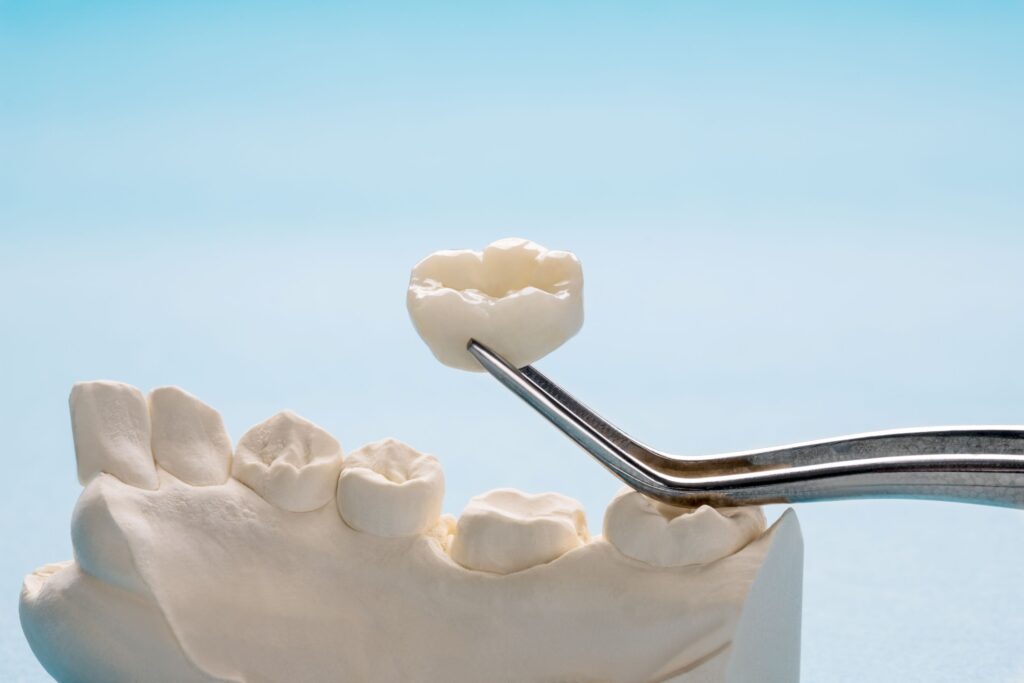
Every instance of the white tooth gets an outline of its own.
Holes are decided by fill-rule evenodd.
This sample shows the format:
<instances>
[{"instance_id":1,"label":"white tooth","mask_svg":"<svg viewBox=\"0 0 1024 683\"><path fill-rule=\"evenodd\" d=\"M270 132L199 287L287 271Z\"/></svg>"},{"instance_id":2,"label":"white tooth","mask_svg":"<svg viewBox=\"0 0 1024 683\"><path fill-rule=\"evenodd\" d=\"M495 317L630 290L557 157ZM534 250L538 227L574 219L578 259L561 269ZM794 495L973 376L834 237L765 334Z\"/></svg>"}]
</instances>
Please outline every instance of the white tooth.
<instances>
[{"instance_id":1,"label":"white tooth","mask_svg":"<svg viewBox=\"0 0 1024 683\"><path fill-rule=\"evenodd\" d=\"M578 332L583 323L582 274L580 263L572 253L550 250L528 240L509 238L492 243L482 253L466 250L436 252L418 263L412 271L407 298L407 306L415 328L437 358L444 364L464 370L481 371L480 365L465 349L471 337L490 347L518 367L532 363L554 350Z\"/></svg>"},{"instance_id":2,"label":"white tooth","mask_svg":"<svg viewBox=\"0 0 1024 683\"><path fill-rule=\"evenodd\" d=\"M342 452L339 442L323 429L290 411L283 411L253 427L239 441L232 464L232 473L234 477L251 488L269 502L284 510L295 512L304 512L320 508L332 499L342 462Z\"/></svg>"},{"instance_id":3,"label":"white tooth","mask_svg":"<svg viewBox=\"0 0 1024 683\"><path fill-rule=\"evenodd\" d=\"M672 567L705 564L733 554L761 535L765 528L765 517L760 507L716 508L704 505L697 508L676 508L653 500L629 488L620 491L607 508L604 520L604 537L626 556L656 567Z\"/></svg>"},{"instance_id":4,"label":"white tooth","mask_svg":"<svg viewBox=\"0 0 1024 683\"><path fill-rule=\"evenodd\" d=\"M389 438L366 445L346 456L344 465L338 480L337 501L339 512L347 524L355 529L380 536L391 537L411 536L428 532L438 525L444 494L444 478L441 466L436 458L422 454L400 441Z\"/></svg>"},{"instance_id":5,"label":"white tooth","mask_svg":"<svg viewBox=\"0 0 1024 683\"><path fill-rule=\"evenodd\" d=\"M164 469L183 481L198 486L223 484L230 478L232 446L220 414L211 407L178 387L169 386L155 389L149 394L149 405L152 424L152 449L155 460Z\"/></svg>"},{"instance_id":6,"label":"white tooth","mask_svg":"<svg viewBox=\"0 0 1024 683\"><path fill-rule=\"evenodd\" d=\"M552 561L589 540L585 513L577 501L556 493L531 495L512 489L498 489L473 498L460 516L451 546L451 556L458 563L466 568L502 574L507 574Z\"/></svg>"},{"instance_id":7,"label":"white tooth","mask_svg":"<svg viewBox=\"0 0 1024 683\"><path fill-rule=\"evenodd\" d=\"M129 485L153 490L158 488L159 483L150 445L150 417L146 399L138 389L126 384L108 381L94 381L74 384L69 401L79 480L83 485L102 472L109 473Z\"/></svg>"}]
</instances>

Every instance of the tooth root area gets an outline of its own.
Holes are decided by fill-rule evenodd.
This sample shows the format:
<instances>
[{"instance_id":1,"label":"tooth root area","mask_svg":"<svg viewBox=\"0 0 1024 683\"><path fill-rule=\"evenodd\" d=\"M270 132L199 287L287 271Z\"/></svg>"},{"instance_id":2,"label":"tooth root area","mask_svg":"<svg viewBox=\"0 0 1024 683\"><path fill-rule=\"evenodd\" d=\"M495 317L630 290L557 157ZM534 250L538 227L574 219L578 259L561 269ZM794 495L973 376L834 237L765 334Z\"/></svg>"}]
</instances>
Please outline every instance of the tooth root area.
<instances>
[{"instance_id":1,"label":"tooth root area","mask_svg":"<svg viewBox=\"0 0 1024 683\"><path fill-rule=\"evenodd\" d=\"M579 261L570 252L552 251L527 240L507 239L493 243L482 252L450 251L434 253L415 266L411 275L407 301L409 312L417 331L441 363L464 370L481 371L479 364L465 349L467 341L472 338L485 343L517 366L530 364L552 351L578 332L583 322L582 286L583 278Z\"/></svg>"},{"instance_id":2,"label":"tooth root area","mask_svg":"<svg viewBox=\"0 0 1024 683\"><path fill-rule=\"evenodd\" d=\"M152 391L148 397L152 424L152 449L155 460L163 468L182 481L198 486L223 484L230 477L232 445L221 416L217 411L194 396L177 387L161 387Z\"/></svg>"},{"instance_id":3,"label":"tooth root area","mask_svg":"<svg viewBox=\"0 0 1024 683\"><path fill-rule=\"evenodd\" d=\"M129 485L147 489L158 489L159 482L151 449L151 429L149 409L145 398L137 388L123 383L107 381L93 381L74 384L69 401L79 480L84 485L100 473L109 473Z\"/></svg>"},{"instance_id":4,"label":"tooth root area","mask_svg":"<svg viewBox=\"0 0 1024 683\"><path fill-rule=\"evenodd\" d=\"M334 495L338 474L342 466L342 452L339 442L323 429L290 411L283 411L250 429L239 441L232 464L232 475L280 509L295 512L305 512L323 507Z\"/></svg>"},{"instance_id":5,"label":"tooth root area","mask_svg":"<svg viewBox=\"0 0 1024 683\"><path fill-rule=\"evenodd\" d=\"M139 594L148 592L137 570L131 549L131 543L114 512L114 506L119 494L119 485L111 476L101 475L92 480L86 487L76 504L72 515L71 534L74 557L84 572L111 585Z\"/></svg>"},{"instance_id":6,"label":"tooth root area","mask_svg":"<svg viewBox=\"0 0 1024 683\"><path fill-rule=\"evenodd\" d=\"M391 537L410 536L434 531L440 517L444 493L444 480L442 468L436 458L420 453L403 442L393 439L385 439L364 446L348 455L338 480L337 493L338 510L345 522L354 529L380 536Z\"/></svg>"},{"instance_id":7,"label":"tooth root area","mask_svg":"<svg viewBox=\"0 0 1024 683\"><path fill-rule=\"evenodd\" d=\"M587 542L589 538L585 514L581 505L573 499L554 493L531 495L512 489L499 489L473 498L459 518L451 547L451 556L459 564L467 568L501 574L507 574L552 561Z\"/></svg>"},{"instance_id":8,"label":"tooth root area","mask_svg":"<svg viewBox=\"0 0 1024 683\"><path fill-rule=\"evenodd\" d=\"M677 508L660 503L626 487L615 497L606 510L604 521L604 537L626 556L656 567L674 567L705 564L733 554L761 535L765 529L765 517L760 507L715 508L706 505L696 508Z\"/></svg>"}]
</instances>

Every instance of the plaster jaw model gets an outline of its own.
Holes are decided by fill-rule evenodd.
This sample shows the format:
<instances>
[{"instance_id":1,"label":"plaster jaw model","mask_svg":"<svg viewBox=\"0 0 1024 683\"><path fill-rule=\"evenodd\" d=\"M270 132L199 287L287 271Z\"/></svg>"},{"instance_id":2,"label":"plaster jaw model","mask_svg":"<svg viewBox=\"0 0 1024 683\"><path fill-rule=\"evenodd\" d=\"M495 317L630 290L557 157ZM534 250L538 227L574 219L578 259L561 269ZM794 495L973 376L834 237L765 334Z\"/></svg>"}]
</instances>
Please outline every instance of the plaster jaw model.
<instances>
[{"instance_id":1,"label":"plaster jaw model","mask_svg":"<svg viewBox=\"0 0 1024 683\"><path fill-rule=\"evenodd\" d=\"M209 683L214 681L304 683L352 681L795 681L798 672L801 544L796 518L788 512L767 532L759 511L745 509L724 515L705 509L658 514L663 523L652 524L646 499L631 490L620 494L606 512L604 537L589 538L581 506L565 496L498 490L472 500L457 522L439 512L444 479L438 461L392 439L357 449L345 461L340 475L323 466L306 474L331 484L336 493L319 508L295 513L295 497L280 497L272 487L257 491L233 476L221 484L190 485L156 464L157 488L128 484L105 470L121 467L121 457L95 462L101 471L89 478L72 518L73 561L42 567L26 578L21 595L22 623L30 644L45 667L60 683ZM332 444L312 425L290 415L286 431L273 419L265 429L281 438L277 452L305 457L309 443ZM121 434L138 406L126 402L123 417L107 412L91 426L89 448L105 430ZM220 457L212 444L196 445L196 431L183 430L183 438L210 459ZM73 392L73 412L82 415L75 402L98 388L86 386ZM118 394L135 395L130 386L116 385ZM726 543L708 541L725 530Z\"/></svg>"},{"instance_id":2,"label":"plaster jaw model","mask_svg":"<svg viewBox=\"0 0 1024 683\"><path fill-rule=\"evenodd\" d=\"M471 500L458 520L441 513L444 482L439 461L393 439L375 442L344 456L332 435L292 413L281 413L243 435L233 455L217 412L179 389L157 389L147 402L136 388L112 382L88 382L72 389L71 412L82 491L71 522L74 560L42 567L26 577L19 602L23 629L38 658L59 683L330 683L346 681L475 682L484 681L749 683L798 681L802 543L796 516L789 510L767 531L759 508L678 510L657 504L630 490L621 491L605 513L604 536L590 538L581 505L565 496L497 490Z\"/></svg>"}]
</instances>

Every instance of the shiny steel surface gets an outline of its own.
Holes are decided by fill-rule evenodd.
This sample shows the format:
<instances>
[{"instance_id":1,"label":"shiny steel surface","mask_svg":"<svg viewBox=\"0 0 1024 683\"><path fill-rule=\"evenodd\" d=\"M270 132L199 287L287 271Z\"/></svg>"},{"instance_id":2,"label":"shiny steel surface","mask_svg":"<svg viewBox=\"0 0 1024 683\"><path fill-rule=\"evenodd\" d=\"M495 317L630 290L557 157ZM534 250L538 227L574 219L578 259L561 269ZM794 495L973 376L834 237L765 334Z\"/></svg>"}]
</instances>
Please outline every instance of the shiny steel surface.
<instances>
[{"instance_id":1,"label":"shiny steel surface","mask_svg":"<svg viewBox=\"0 0 1024 683\"><path fill-rule=\"evenodd\" d=\"M1024 426L959 426L880 431L719 455L683 456L663 453L638 442L596 414L530 365L518 370L496 353L474 340L466 346L487 372L545 417L625 483L651 497L678 505L714 504L733 505L804 502L856 498L920 498L1024 508Z\"/></svg>"}]
</instances>

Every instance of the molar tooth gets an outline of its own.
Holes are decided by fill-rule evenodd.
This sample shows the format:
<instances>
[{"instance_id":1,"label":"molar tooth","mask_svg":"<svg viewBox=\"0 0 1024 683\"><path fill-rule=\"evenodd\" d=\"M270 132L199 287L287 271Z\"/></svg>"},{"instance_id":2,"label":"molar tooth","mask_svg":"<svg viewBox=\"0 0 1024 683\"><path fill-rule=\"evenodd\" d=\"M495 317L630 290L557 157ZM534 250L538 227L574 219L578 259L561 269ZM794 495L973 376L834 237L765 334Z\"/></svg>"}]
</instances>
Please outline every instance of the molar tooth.
<instances>
[{"instance_id":1,"label":"molar tooth","mask_svg":"<svg viewBox=\"0 0 1024 683\"><path fill-rule=\"evenodd\" d=\"M551 561L588 541L589 535L584 511L577 501L556 493L531 495L512 489L497 489L471 499L459 519L451 547L451 556L458 563L466 568L502 574L507 574Z\"/></svg>"},{"instance_id":2,"label":"molar tooth","mask_svg":"<svg viewBox=\"0 0 1024 683\"><path fill-rule=\"evenodd\" d=\"M444 497L444 478L442 469L437 459L420 453L397 439L384 439L364 446L347 456L338 481L337 494L338 509L346 523L355 529L380 536L393 537L409 536L428 532L437 526Z\"/></svg>"},{"instance_id":3,"label":"molar tooth","mask_svg":"<svg viewBox=\"0 0 1024 683\"><path fill-rule=\"evenodd\" d=\"M295 512L304 512L318 509L331 500L342 463L342 452L339 442L323 429L290 411L283 411L252 428L239 440L232 464L232 473L234 477L254 490L269 502L284 510Z\"/></svg>"},{"instance_id":4,"label":"molar tooth","mask_svg":"<svg viewBox=\"0 0 1024 683\"><path fill-rule=\"evenodd\" d=\"M177 387L169 386L155 389L149 394L149 403L152 426L152 452L157 463L180 480L199 486L224 484L230 476L232 448L230 439L225 429L221 415L214 409L191 394Z\"/></svg>"},{"instance_id":5,"label":"molar tooth","mask_svg":"<svg viewBox=\"0 0 1024 683\"><path fill-rule=\"evenodd\" d=\"M108 381L77 382L71 389L69 401L79 480L83 485L102 472L109 473L128 485L154 490L160 486L150 444L150 416L145 398L137 388L123 383Z\"/></svg>"},{"instance_id":6,"label":"molar tooth","mask_svg":"<svg viewBox=\"0 0 1024 683\"><path fill-rule=\"evenodd\" d=\"M415 328L437 358L444 364L464 370L481 371L479 363L466 350L466 344L472 338L488 345L518 367L530 364L559 347L579 330L583 321L582 285L583 277L579 261L569 252L549 250L528 240L509 238L492 243L482 252L464 250L436 252L419 262L412 270L407 298L407 306Z\"/></svg>"},{"instance_id":7,"label":"molar tooth","mask_svg":"<svg viewBox=\"0 0 1024 683\"><path fill-rule=\"evenodd\" d=\"M627 487L621 490L607 507L604 520L604 537L626 556L656 567L670 567L705 564L735 553L760 535L765 530L765 517L760 507L715 508L705 505L695 508L678 508L655 501Z\"/></svg>"}]
</instances>

